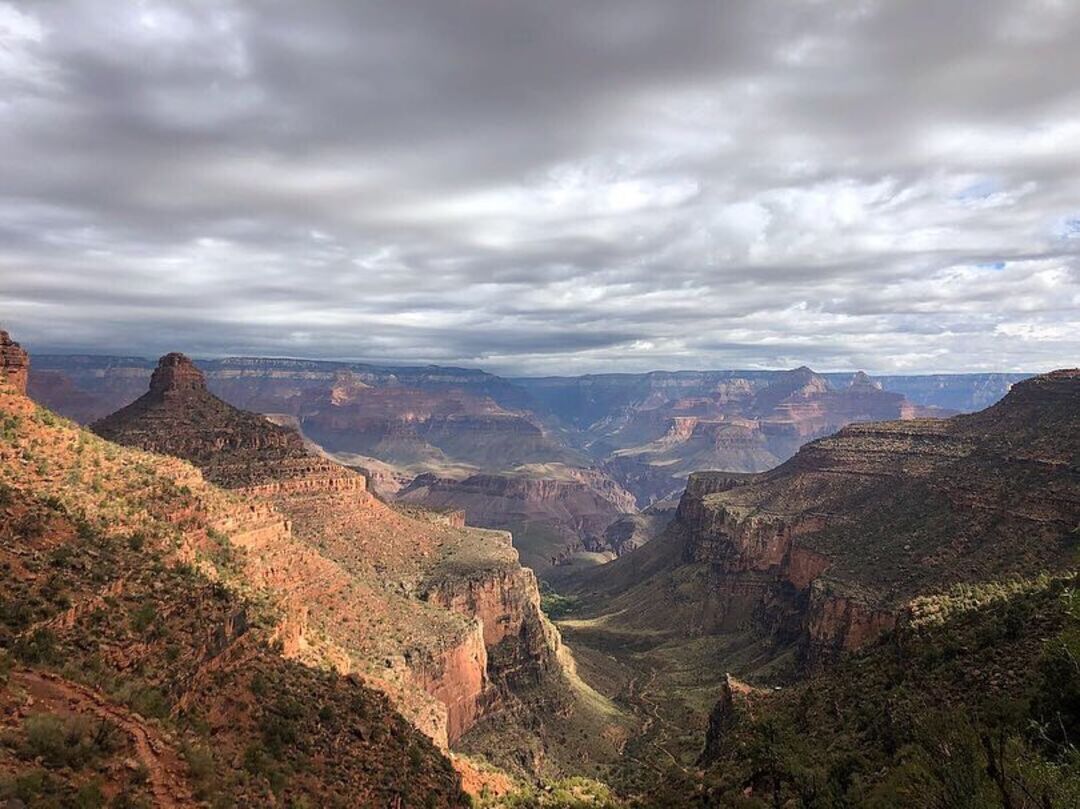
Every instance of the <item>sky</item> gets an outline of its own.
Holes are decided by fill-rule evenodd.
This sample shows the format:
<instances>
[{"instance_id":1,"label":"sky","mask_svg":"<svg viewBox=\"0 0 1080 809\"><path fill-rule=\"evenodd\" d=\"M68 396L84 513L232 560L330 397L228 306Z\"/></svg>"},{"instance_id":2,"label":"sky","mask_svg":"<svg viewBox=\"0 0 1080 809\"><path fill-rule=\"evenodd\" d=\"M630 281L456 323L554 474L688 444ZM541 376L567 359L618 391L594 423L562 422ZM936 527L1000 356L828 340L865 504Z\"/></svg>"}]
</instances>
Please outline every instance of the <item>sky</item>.
<instances>
[{"instance_id":1,"label":"sky","mask_svg":"<svg viewBox=\"0 0 1080 809\"><path fill-rule=\"evenodd\" d=\"M0 323L33 351L311 357L477 366L502 374L564 374L661 369L790 367L887 372L1046 370L1080 363L1080 4L1072 0L711 0L344 0L0 1Z\"/></svg>"}]
</instances>

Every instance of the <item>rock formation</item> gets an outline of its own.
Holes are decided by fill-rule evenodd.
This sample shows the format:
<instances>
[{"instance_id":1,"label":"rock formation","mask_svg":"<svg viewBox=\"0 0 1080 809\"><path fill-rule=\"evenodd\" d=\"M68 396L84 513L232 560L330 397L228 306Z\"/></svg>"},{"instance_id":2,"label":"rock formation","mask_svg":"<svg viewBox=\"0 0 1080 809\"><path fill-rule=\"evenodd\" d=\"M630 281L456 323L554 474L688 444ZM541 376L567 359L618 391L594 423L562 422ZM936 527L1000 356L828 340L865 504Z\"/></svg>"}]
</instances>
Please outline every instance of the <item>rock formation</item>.
<instances>
[{"instance_id":1,"label":"rock formation","mask_svg":"<svg viewBox=\"0 0 1080 809\"><path fill-rule=\"evenodd\" d=\"M518 564L516 552L502 534L463 529L457 520L415 519L393 510L367 492L363 475L308 452L296 431L227 404L208 392L204 375L182 354L165 355L151 377L150 390L130 405L93 425L94 430L110 440L184 458L199 466L209 479L243 496L250 505L240 524L227 524L236 544L249 550L247 576L280 593L293 618L280 633L287 651L302 659L311 654L311 637L326 638L332 651L318 651L338 669L354 671L391 696L410 720L442 744L455 743L486 711L506 697L517 668L530 669L535 680L554 669L557 638L540 613L535 579ZM498 662L514 657L514 672L500 670Z\"/></svg>"},{"instance_id":2,"label":"rock formation","mask_svg":"<svg viewBox=\"0 0 1080 809\"><path fill-rule=\"evenodd\" d=\"M0 727L7 745L0 761L6 793L63 805L84 805L97 791L133 806L201 807L209 797L237 805L283 804L464 807L468 803L450 761L380 694L346 672L357 655L344 641L364 641L365 626L352 634L329 631L343 618L319 607L320 600L339 610L361 605L361 584L292 535L290 523L269 503L229 493L207 483L198 470L183 461L110 444L43 411L10 384L0 386L0 599L7 606L0 614L0 646L4 651L4 688L0 689ZM198 391L198 379L182 361L165 363L154 390L166 400ZM25 356L4 339L3 369L25 369ZM42 728L63 740L44 757L37 751ZM474 631L483 652L478 622L462 618Z\"/></svg>"},{"instance_id":3,"label":"rock formation","mask_svg":"<svg viewBox=\"0 0 1080 809\"><path fill-rule=\"evenodd\" d=\"M809 443L787 463L765 474L742 478L720 473L693 474L677 513L684 563L706 566L714 602L721 605L711 616L712 631L729 631L751 620L780 641L798 640L807 662L823 661L867 643L893 627L913 597L961 583L1062 568L1069 561L1069 535L1080 521L1080 476L1075 465L1080 449L1080 371L1060 371L1019 383L1002 402L980 413L943 420L916 420L853 424L833 436Z\"/></svg>"},{"instance_id":4,"label":"rock formation","mask_svg":"<svg viewBox=\"0 0 1080 809\"><path fill-rule=\"evenodd\" d=\"M624 417L602 427L603 441L614 446L614 457L622 463L620 480L638 495L639 504L653 493L651 484L641 488L642 468L661 469L668 479L684 482L690 472L711 468L750 472L768 470L790 457L803 444L852 422L949 415L943 411L914 405L859 372L842 387L835 387L826 378L805 367L761 377L730 379L719 382L706 396L685 396L669 399L654 393L645 402L629 407Z\"/></svg>"},{"instance_id":5,"label":"rock formation","mask_svg":"<svg viewBox=\"0 0 1080 809\"><path fill-rule=\"evenodd\" d=\"M662 500L637 513L623 514L605 529L603 541L589 550L598 551L609 551L617 557L632 551L660 536L674 518L678 501Z\"/></svg>"},{"instance_id":6,"label":"rock formation","mask_svg":"<svg viewBox=\"0 0 1080 809\"><path fill-rule=\"evenodd\" d=\"M599 469L545 468L532 472L527 468L515 475L478 474L456 479L427 474L419 476L397 494L397 500L438 508L463 509L467 524L512 531L524 563L542 572L562 556L582 548L597 549L603 546L606 528L623 513L635 510L634 498Z\"/></svg>"},{"instance_id":7,"label":"rock formation","mask_svg":"<svg viewBox=\"0 0 1080 809\"><path fill-rule=\"evenodd\" d=\"M6 331L0 329L0 381L6 384L16 392L22 394L26 393L29 375L29 359L27 354L18 343L12 340Z\"/></svg>"}]
</instances>

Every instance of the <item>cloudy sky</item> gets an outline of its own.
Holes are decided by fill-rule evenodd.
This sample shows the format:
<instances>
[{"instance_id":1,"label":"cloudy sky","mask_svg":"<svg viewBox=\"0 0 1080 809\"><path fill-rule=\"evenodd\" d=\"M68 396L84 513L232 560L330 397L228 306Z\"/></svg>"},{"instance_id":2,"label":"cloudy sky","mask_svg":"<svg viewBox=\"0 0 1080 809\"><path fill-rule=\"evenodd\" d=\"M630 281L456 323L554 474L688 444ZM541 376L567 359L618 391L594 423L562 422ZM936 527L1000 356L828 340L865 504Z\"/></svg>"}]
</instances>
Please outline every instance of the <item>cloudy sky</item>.
<instances>
[{"instance_id":1,"label":"cloudy sky","mask_svg":"<svg viewBox=\"0 0 1080 809\"><path fill-rule=\"evenodd\" d=\"M663 368L791 367L885 371L1040 370L1080 363L1080 8L1075 0L742 0L485 0L116 2L109 0L0 2L0 322L33 350L307 356L476 365L502 373L566 373Z\"/></svg>"}]
</instances>

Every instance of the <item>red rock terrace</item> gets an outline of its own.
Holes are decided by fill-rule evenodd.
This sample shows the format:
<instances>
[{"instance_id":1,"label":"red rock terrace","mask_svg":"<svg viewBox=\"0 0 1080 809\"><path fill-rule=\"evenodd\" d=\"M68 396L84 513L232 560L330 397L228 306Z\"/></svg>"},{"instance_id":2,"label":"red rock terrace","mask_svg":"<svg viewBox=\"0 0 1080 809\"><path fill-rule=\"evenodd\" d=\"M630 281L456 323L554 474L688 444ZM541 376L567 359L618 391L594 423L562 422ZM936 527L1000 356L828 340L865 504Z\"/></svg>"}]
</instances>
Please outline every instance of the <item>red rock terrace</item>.
<instances>
[{"instance_id":1,"label":"red rock terrace","mask_svg":"<svg viewBox=\"0 0 1080 809\"><path fill-rule=\"evenodd\" d=\"M223 402L208 391L202 373L182 354L163 356L151 379L150 390L132 404L92 425L96 433L116 442L185 458L203 469L209 479L244 496L247 506L230 529L248 549L248 575L280 592L292 616L281 633L288 649L297 656L311 655L315 636L329 641L330 651L319 652L339 670L354 671L390 695L406 716L442 744L454 743L488 712L502 709L513 698L515 683L559 676L555 653L560 639L540 613L536 578L518 564L517 555L504 534L465 528L441 515L399 513L367 492L363 475L308 452L297 432Z\"/></svg>"}]
</instances>

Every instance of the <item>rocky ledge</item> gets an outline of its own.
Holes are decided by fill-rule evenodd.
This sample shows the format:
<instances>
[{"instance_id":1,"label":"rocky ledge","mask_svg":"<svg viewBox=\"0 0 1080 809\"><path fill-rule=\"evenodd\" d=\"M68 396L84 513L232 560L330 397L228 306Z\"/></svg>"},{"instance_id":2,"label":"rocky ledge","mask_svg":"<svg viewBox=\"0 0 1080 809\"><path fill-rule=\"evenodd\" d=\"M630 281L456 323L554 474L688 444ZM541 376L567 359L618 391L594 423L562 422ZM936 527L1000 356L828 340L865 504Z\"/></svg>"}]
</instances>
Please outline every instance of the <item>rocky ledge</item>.
<instances>
[{"instance_id":1,"label":"rocky ledge","mask_svg":"<svg viewBox=\"0 0 1080 809\"><path fill-rule=\"evenodd\" d=\"M203 374L182 354L162 357L146 395L92 426L103 438L191 460L209 479L242 496L245 505L222 517L218 529L247 551L244 561L248 578L279 594L286 612L278 635L288 655L355 673L391 696L404 715L443 746L454 743L488 711L498 707L523 672L536 681L555 666L558 637L541 616L536 578L518 564L516 552L501 534L464 528L460 513L441 519L419 519L391 508L368 492L364 475L308 452L297 432L221 401L207 390Z\"/></svg>"}]
</instances>

